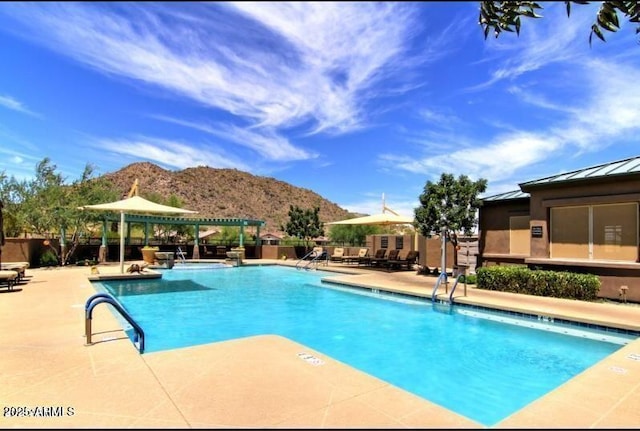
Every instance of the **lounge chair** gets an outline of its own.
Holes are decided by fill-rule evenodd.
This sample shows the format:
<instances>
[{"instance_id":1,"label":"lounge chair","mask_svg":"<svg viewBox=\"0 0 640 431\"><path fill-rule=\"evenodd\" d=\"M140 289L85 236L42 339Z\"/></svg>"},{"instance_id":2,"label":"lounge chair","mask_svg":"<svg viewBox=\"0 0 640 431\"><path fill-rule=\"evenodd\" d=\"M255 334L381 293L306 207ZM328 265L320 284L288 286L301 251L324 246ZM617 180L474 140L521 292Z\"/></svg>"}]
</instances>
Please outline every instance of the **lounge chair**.
<instances>
[{"instance_id":1,"label":"lounge chair","mask_svg":"<svg viewBox=\"0 0 640 431\"><path fill-rule=\"evenodd\" d=\"M394 249L388 251L388 254L384 257L380 259L373 259L371 263L371 266L378 266L382 267L386 266L387 262L390 260L396 260L398 259L398 255L400 250Z\"/></svg>"},{"instance_id":2,"label":"lounge chair","mask_svg":"<svg viewBox=\"0 0 640 431\"><path fill-rule=\"evenodd\" d=\"M361 248L358 253L359 254L355 255L343 256L342 261L342 263L358 263L362 260L368 257L368 248Z\"/></svg>"},{"instance_id":3,"label":"lounge chair","mask_svg":"<svg viewBox=\"0 0 640 431\"><path fill-rule=\"evenodd\" d=\"M404 258L399 258L394 260L390 259L384 264L389 272L394 268L402 269L403 266L406 266L407 270L411 270L413 266L416 262L419 256L419 252L414 250L410 250Z\"/></svg>"},{"instance_id":4,"label":"lounge chair","mask_svg":"<svg viewBox=\"0 0 640 431\"><path fill-rule=\"evenodd\" d=\"M340 247L336 247L334 250L333 254L330 256L330 260L333 261L337 261L341 262L343 261L344 253L344 248Z\"/></svg>"},{"instance_id":5,"label":"lounge chair","mask_svg":"<svg viewBox=\"0 0 640 431\"><path fill-rule=\"evenodd\" d=\"M10 291L13 290L14 286L16 283L18 279L18 274L16 271L12 270L0 270L0 283L6 284L6 285Z\"/></svg>"},{"instance_id":6,"label":"lounge chair","mask_svg":"<svg viewBox=\"0 0 640 431\"><path fill-rule=\"evenodd\" d=\"M312 251L306 255L306 259L309 260L313 260L324 265L328 265L329 257L328 253L327 252L324 248L325 247L314 247Z\"/></svg>"},{"instance_id":7,"label":"lounge chair","mask_svg":"<svg viewBox=\"0 0 640 431\"><path fill-rule=\"evenodd\" d=\"M382 263L387 261L388 260L387 251L386 249L379 249L374 256L375 257L370 258L368 264L371 266L378 266L382 265ZM389 254L390 253L394 250L389 250Z\"/></svg>"},{"instance_id":8,"label":"lounge chair","mask_svg":"<svg viewBox=\"0 0 640 431\"><path fill-rule=\"evenodd\" d=\"M385 259L384 258L386 254L386 249L378 249L374 255L375 256L367 256L359 260L358 264L366 265L370 266L374 260L379 261L377 260Z\"/></svg>"},{"instance_id":9,"label":"lounge chair","mask_svg":"<svg viewBox=\"0 0 640 431\"><path fill-rule=\"evenodd\" d=\"M28 262L4 262L0 264L0 271L15 271L18 275L18 279L15 281L19 281L26 276L26 269L30 266Z\"/></svg>"}]
</instances>

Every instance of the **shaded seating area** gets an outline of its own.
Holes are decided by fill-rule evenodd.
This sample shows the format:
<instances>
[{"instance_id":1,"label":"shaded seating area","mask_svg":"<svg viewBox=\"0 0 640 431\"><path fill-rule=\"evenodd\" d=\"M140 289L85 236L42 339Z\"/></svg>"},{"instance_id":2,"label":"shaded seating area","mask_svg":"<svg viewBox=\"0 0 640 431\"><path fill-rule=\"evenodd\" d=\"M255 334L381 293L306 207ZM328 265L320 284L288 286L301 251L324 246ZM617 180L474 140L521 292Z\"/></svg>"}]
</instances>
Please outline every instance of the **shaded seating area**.
<instances>
[{"instance_id":1,"label":"shaded seating area","mask_svg":"<svg viewBox=\"0 0 640 431\"><path fill-rule=\"evenodd\" d=\"M384 249L379 249L373 257L368 259L368 266L377 267L383 267L388 260L396 260L398 256L399 250L394 249L390 250Z\"/></svg>"},{"instance_id":2,"label":"shaded seating area","mask_svg":"<svg viewBox=\"0 0 640 431\"><path fill-rule=\"evenodd\" d=\"M419 256L419 251L412 250L407 252L405 256L387 260L384 264L388 271L395 269L401 270L405 266L407 271L413 269L413 265L416 263Z\"/></svg>"}]
</instances>

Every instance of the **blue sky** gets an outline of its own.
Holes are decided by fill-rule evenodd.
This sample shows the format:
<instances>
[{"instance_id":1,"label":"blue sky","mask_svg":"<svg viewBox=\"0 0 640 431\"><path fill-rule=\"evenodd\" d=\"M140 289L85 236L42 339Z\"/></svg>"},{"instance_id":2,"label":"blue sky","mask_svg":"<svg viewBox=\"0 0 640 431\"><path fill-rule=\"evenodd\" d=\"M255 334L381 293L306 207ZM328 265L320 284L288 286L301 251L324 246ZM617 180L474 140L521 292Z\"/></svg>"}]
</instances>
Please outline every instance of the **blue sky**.
<instances>
[{"instance_id":1,"label":"blue sky","mask_svg":"<svg viewBox=\"0 0 640 431\"><path fill-rule=\"evenodd\" d=\"M427 181L437 181L443 172L488 179L486 196L517 189L517 183L638 155L640 121L640 45L632 25L625 20L619 33L607 33L607 42L587 42L598 5L574 6L568 19L562 2L543 3L542 20L524 20L520 36L508 33L485 40L478 22L478 2L240 3L133 2L129 3L0 3L0 172L21 179L33 177L37 162L48 156L69 181L78 179L88 162L102 175L134 162L149 161L172 171L197 166L238 169L312 190L351 212L380 213L383 193L388 207L410 216Z\"/></svg>"}]
</instances>

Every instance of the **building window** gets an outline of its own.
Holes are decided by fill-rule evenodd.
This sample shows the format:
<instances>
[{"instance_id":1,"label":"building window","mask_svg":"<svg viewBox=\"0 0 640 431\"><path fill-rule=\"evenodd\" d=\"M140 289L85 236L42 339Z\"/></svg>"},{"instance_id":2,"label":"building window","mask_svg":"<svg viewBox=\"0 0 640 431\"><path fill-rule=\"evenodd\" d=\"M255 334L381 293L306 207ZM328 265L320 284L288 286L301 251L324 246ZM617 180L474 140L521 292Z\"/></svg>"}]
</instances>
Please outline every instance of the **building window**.
<instances>
[{"instance_id":1,"label":"building window","mask_svg":"<svg viewBox=\"0 0 640 431\"><path fill-rule=\"evenodd\" d=\"M402 236L397 236L395 237L396 243L396 249L401 250L404 248L403 241L404 241L404 237Z\"/></svg>"},{"instance_id":2,"label":"building window","mask_svg":"<svg viewBox=\"0 0 640 431\"><path fill-rule=\"evenodd\" d=\"M589 245L590 241L589 234L589 215L590 211L588 206L581 207L573 207L551 208L551 258L568 258L589 259Z\"/></svg>"},{"instance_id":3,"label":"building window","mask_svg":"<svg viewBox=\"0 0 640 431\"><path fill-rule=\"evenodd\" d=\"M381 239L381 248L386 249L388 248L388 237L386 236L382 236Z\"/></svg>"},{"instance_id":4,"label":"building window","mask_svg":"<svg viewBox=\"0 0 640 431\"><path fill-rule=\"evenodd\" d=\"M595 206L592 208L593 230L593 259L615 260L636 261L638 248L637 239L638 237L637 204L624 204Z\"/></svg>"},{"instance_id":5,"label":"building window","mask_svg":"<svg viewBox=\"0 0 640 431\"><path fill-rule=\"evenodd\" d=\"M509 254L516 255L524 255L528 256L530 253L530 233L529 228L530 216L511 216L509 219L510 228L509 229Z\"/></svg>"},{"instance_id":6,"label":"building window","mask_svg":"<svg viewBox=\"0 0 640 431\"><path fill-rule=\"evenodd\" d=\"M596 205L591 206L551 208L551 241L550 246L552 258L565 258L636 261L638 254L638 206L635 202L626 204Z\"/></svg>"}]
</instances>

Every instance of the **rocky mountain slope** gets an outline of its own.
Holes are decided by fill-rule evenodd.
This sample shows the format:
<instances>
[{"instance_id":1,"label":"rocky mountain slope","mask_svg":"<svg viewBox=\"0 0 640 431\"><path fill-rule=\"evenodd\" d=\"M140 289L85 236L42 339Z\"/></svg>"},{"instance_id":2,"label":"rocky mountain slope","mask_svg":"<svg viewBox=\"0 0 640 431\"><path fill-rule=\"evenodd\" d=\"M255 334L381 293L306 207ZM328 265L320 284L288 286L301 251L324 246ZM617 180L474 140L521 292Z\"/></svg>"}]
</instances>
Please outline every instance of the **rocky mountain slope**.
<instances>
[{"instance_id":1,"label":"rocky mountain slope","mask_svg":"<svg viewBox=\"0 0 640 431\"><path fill-rule=\"evenodd\" d=\"M304 188L297 187L274 178L259 176L233 169L221 169L206 167L189 168L179 171L169 171L149 162L142 162L129 165L115 172L103 175L108 179L126 196L134 182L138 178L140 196L158 193L166 197L175 194L183 203L183 207L200 212L198 216L205 218L246 218L264 220L267 224L260 232L281 234L280 226L285 224L289 219L288 213L290 204L305 209L320 206L320 219L324 222L349 218L349 212L312 191Z\"/></svg>"}]
</instances>

